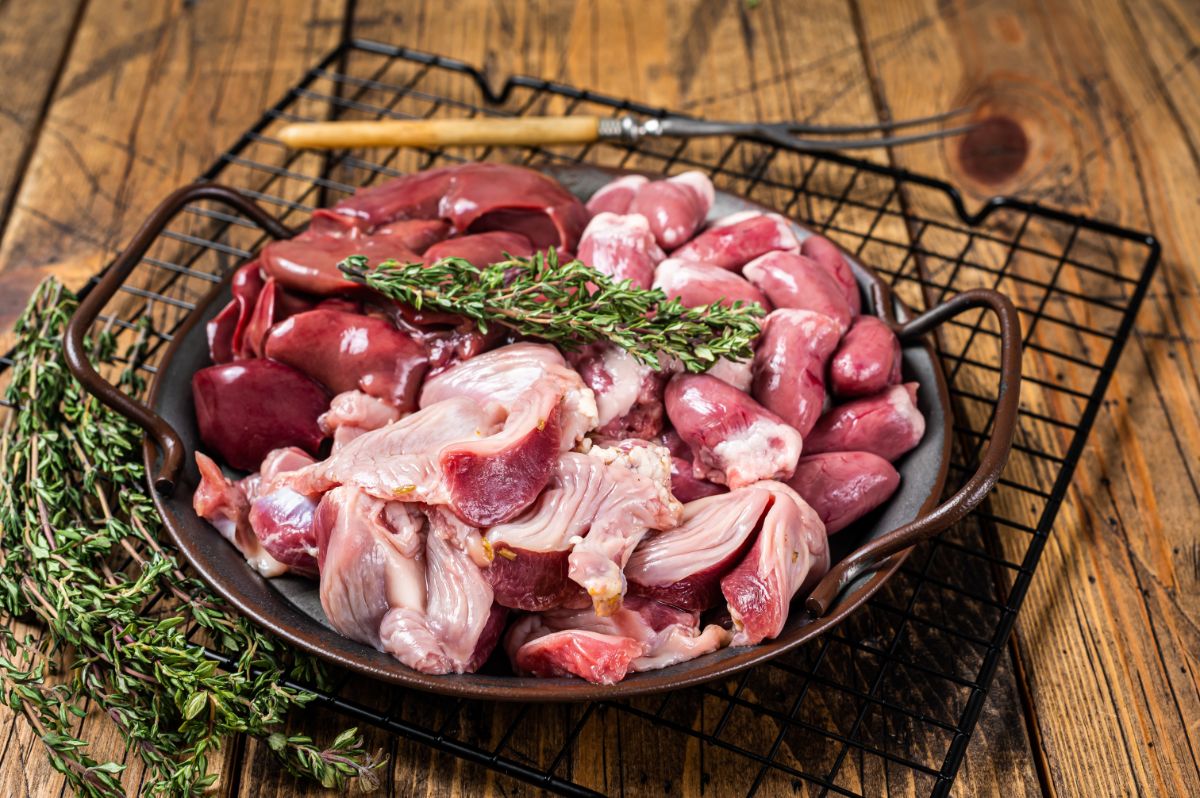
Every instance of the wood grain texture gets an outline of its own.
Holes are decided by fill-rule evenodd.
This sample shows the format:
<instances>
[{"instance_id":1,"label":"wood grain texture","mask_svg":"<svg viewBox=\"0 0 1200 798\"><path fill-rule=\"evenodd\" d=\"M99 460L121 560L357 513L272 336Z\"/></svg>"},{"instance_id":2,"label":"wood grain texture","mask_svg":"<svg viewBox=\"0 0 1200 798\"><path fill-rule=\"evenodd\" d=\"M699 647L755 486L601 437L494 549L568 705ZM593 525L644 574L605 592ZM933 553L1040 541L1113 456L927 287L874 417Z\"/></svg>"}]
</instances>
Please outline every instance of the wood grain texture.
<instances>
[{"instance_id":1,"label":"wood grain texture","mask_svg":"<svg viewBox=\"0 0 1200 798\"><path fill-rule=\"evenodd\" d=\"M76 287L103 265L165 194L195 177L336 41L344 4L337 0L280 4L265 2L167 4L150 1L89 4L81 20L12 208L0 247L0 328L8 329L35 284L51 270Z\"/></svg>"},{"instance_id":2,"label":"wood grain texture","mask_svg":"<svg viewBox=\"0 0 1200 798\"><path fill-rule=\"evenodd\" d=\"M990 124L970 141L926 144L868 156L947 178L976 202L996 192L1036 198L1156 232L1166 247L1163 267L1114 382L1019 621L1013 657L1003 661L954 791L962 795L1179 795L1200 793L1200 691L1196 680L1200 635L1200 549L1193 526L1200 503L1200 383L1196 253L1200 251L1196 185L1200 184L1200 9L1185 0L1065 0L1050 5L1027 0L821 0L748 4L706 0L489 3L482 0L359 1L354 33L449 55L483 66L493 85L512 73L532 74L712 117L857 121L925 115L970 101ZM337 39L345 5L334 0L243 1L230 4L92 0L75 22L76 3L18 4L0 3L0 66L22 64L23 85L0 89L0 191L14 200L0 239L0 327L7 327L37 280L51 272L77 285L108 260L154 203L198 172ZM598 710L561 772L605 794L742 794L756 775L717 748L665 741L652 727L615 711ZM367 741L389 752L388 795L530 795L531 787L420 746L371 731ZM62 788L28 729L0 709L0 791L7 795L58 795ZM225 752L222 795L323 795L283 774L263 747L241 739ZM820 734L778 736L777 720L740 711L728 718L727 736L746 745L781 744L781 762L819 771L838 754ZM839 772L838 784L871 795L918 795L928 788L870 755L850 756ZM523 715L513 745L535 761L551 756L580 713L564 706ZM350 696L435 726L444 720L445 702L414 697L401 700L362 684ZM498 740L520 708L467 707L450 720ZM856 704L817 692L804 713L831 729L844 729ZM704 697L670 710L674 722L710 732L724 703ZM899 718L876 745L941 750L942 740ZM957 701L915 670L897 683L949 713ZM320 738L345 722L319 710L290 720L291 728ZM870 656L834 656L826 665L865 685L873 676ZM763 705L788 694L785 676L767 671L748 688ZM760 795L816 794L796 779L767 777ZM932 660L956 642L926 631L911 653ZM103 746L118 754L117 741L97 718L87 718ZM1013 557L1027 542L997 532L994 543ZM1032 409L1055 398L1033 389L1024 400ZM957 607L922 607L933 619ZM1080 291L1106 290L1103 284L1079 283ZM1045 263L1018 263L1033 275ZM1064 333L1063 346L1088 345ZM1088 254L1111 261L1120 251ZM927 197L905 197L919 210ZM1045 446L1063 443L1047 432Z\"/></svg>"},{"instance_id":3,"label":"wood grain texture","mask_svg":"<svg viewBox=\"0 0 1200 798\"><path fill-rule=\"evenodd\" d=\"M74 35L83 0L51 0L43 3L0 3L0 75L21 78L6 81L0 101L0 232L7 217L12 198L23 174L34 144L39 134L46 106L62 68Z\"/></svg>"},{"instance_id":4,"label":"wood grain texture","mask_svg":"<svg viewBox=\"0 0 1200 798\"><path fill-rule=\"evenodd\" d=\"M1039 753L1044 756L1050 792L1063 795L1194 794L1200 789L1197 743L1200 691L1196 679L1200 586L1193 519L1200 500L1195 481L1200 442L1195 410L1200 404L1196 367L1197 217L1197 54L1198 10L1194 4L1134 2L1004 3L968 10L959 3L941 9L936 29L906 47L903 56L876 60L880 93L896 118L976 97L983 117L1013 119L1026 139L1027 157L1014 159L1011 139L994 142L991 169L973 170L955 145L904 149L895 156L906 167L945 176L981 199L991 193L1014 193L1081 210L1157 234L1165 249L1160 275L1117 373L1018 624L1017 636ZM885 36L935 7L935 3L903 2L863 9L867 36ZM917 75L948 75L916 90Z\"/></svg>"},{"instance_id":5,"label":"wood grain texture","mask_svg":"<svg viewBox=\"0 0 1200 798\"><path fill-rule=\"evenodd\" d=\"M148 213L169 191L193 179L315 61L336 43L343 9L342 2L161 3L156 0L89 3L77 23L72 24L70 3L5 3L0 9L5 44L0 50L5 76L54 74L58 49L69 47L64 36L74 30L68 56L42 119L33 119L26 129L38 131L0 242L0 329L7 331L36 283L51 272L75 288L110 259ZM6 708L0 723L5 768L0 769L0 793L7 795L60 795L63 780L49 767L41 747L24 723L14 723ZM122 782L132 791L140 788L143 774L135 757L128 757L110 722L94 713L82 720L84 736L94 740L94 756L130 763ZM36 117L36 103L23 97L20 81L6 80L0 97ZM28 70L14 66L22 60L32 63ZM8 20L24 22L21 29L8 26ZM60 28L65 40L54 44Z\"/></svg>"}]
</instances>

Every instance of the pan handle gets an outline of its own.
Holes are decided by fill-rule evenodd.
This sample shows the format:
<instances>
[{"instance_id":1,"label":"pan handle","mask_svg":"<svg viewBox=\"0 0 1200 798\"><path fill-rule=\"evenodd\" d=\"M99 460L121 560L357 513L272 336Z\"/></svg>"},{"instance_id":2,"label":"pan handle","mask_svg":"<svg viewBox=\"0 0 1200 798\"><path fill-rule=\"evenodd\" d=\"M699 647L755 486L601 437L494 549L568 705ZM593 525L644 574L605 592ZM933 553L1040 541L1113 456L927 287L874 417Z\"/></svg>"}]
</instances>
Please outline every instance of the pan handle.
<instances>
[{"instance_id":1,"label":"pan handle","mask_svg":"<svg viewBox=\"0 0 1200 798\"><path fill-rule=\"evenodd\" d=\"M185 448L180 436L164 419L142 402L125 394L99 374L91 363L84 342L86 334L104 307L120 288L153 243L180 210L190 203L201 200L215 201L228 206L248 218L274 238L289 238L295 233L238 191L217 184L201 182L179 189L168 196L155 210L79 305L68 325L65 335L65 356L69 369L78 381L104 404L138 424L155 440L162 454L162 463L153 483L159 494L168 495L172 493L183 463Z\"/></svg>"},{"instance_id":2,"label":"pan handle","mask_svg":"<svg viewBox=\"0 0 1200 798\"><path fill-rule=\"evenodd\" d=\"M973 289L958 294L946 302L905 323L893 325L901 341L912 340L926 334L948 320L970 309L984 308L995 314L999 322L1001 341L999 387L992 434L975 473L951 497L927 514L862 546L838 563L823 577L806 601L806 609L817 618L826 614L846 587L864 573L877 569L886 558L943 531L964 517L981 502L998 480L1009 455L1018 415L1021 373L1021 341L1019 316L1011 301L1001 294L988 289ZM886 305L890 310L890 297L885 296L876 298L889 300Z\"/></svg>"}]
</instances>

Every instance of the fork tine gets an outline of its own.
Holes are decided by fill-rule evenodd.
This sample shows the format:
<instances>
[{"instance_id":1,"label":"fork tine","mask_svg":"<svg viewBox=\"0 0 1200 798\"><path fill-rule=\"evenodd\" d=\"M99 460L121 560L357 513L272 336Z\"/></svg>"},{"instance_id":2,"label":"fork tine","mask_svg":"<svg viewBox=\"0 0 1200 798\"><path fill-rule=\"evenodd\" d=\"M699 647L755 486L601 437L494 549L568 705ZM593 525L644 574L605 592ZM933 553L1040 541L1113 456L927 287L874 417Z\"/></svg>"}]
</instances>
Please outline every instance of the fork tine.
<instances>
[{"instance_id":1,"label":"fork tine","mask_svg":"<svg viewBox=\"0 0 1200 798\"><path fill-rule=\"evenodd\" d=\"M816 151L860 150L902 145L960 135L973 129L978 125L972 124L952 128L898 136L889 136L859 139L807 139L793 136L768 128L762 130L761 135L781 145Z\"/></svg>"},{"instance_id":2,"label":"fork tine","mask_svg":"<svg viewBox=\"0 0 1200 798\"><path fill-rule=\"evenodd\" d=\"M821 135L827 134L836 135L844 135L877 132L927 125L957 117L970 112L972 108L967 105L953 110L923 117L907 119L894 122L884 122L868 125L841 125L791 124L785 123L779 126L794 134Z\"/></svg>"}]
</instances>

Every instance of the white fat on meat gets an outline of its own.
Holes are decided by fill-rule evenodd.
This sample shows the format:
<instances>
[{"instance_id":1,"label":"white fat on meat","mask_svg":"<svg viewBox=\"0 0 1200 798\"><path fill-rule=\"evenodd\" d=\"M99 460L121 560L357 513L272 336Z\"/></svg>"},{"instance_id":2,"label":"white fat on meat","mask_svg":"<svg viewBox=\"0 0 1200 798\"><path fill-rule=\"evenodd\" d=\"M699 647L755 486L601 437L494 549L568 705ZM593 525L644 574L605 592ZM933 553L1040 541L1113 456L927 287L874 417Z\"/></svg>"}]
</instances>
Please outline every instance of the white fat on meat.
<instances>
[{"instance_id":1,"label":"white fat on meat","mask_svg":"<svg viewBox=\"0 0 1200 798\"><path fill-rule=\"evenodd\" d=\"M732 360L723 357L718 359L705 373L710 376L718 378L742 392L749 393L753 381L752 360Z\"/></svg>"},{"instance_id":2,"label":"white fat on meat","mask_svg":"<svg viewBox=\"0 0 1200 798\"><path fill-rule=\"evenodd\" d=\"M660 669L718 650L728 643L728 632L715 624L700 629L699 615L632 596L622 608L607 616L598 616L587 610L557 610L524 616L510 627L504 646L516 671L543 676L577 676L598 684L615 684L629 673Z\"/></svg>"},{"instance_id":3,"label":"white fat on meat","mask_svg":"<svg viewBox=\"0 0 1200 798\"><path fill-rule=\"evenodd\" d=\"M711 448L714 461L725 465L720 474L727 479L727 484L734 486L751 483L760 476L762 463L780 463L779 468L771 467L771 473L793 468L801 452L801 436L789 434L773 421L756 420L743 430L734 433ZM706 476L710 479L716 475L710 470L705 474L695 473L697 477Z\"/></svg>"},{"instance_id":4,"label":"white fat on meat","mask_svg":"<svg viewBox=\"0 0 1200 798\"><path fill-rule=\"evenodd\" d=\"M669 529L677 524L683 508L670 491L670 453L664 447L634 438L605 445L592 445L586 454L606 466L601 477L606 482L606 493L595 513L586 536L572 539L573 548L569 557L569 578L587 591L597 614L607 615L619 608L627 585L623 569L634 549L649 529Z\"/></svg>"},{"instance_id":5,"label":"white fat on meat","mask_svg":"<svg viewBox=\"0 0 1200 798\"><path fill-rule=\"evenodd\" d=\"M606 391L596 392L597 414L597 426L603 427L610 422L626 415L631 411L641 395L643 381L653 370L622 348L612 345L602 347L599 365L609 377L609 386Z\"/></svg>"},{"instance_id":6,"label":"white fat on meat","mask_svg":"<svg viewBox=\"0 0 1200 798\"><path fill-rule=\"evenodd\" d=\"M452 397L466 397L482 402L496 402L513 414L527 410L532 405L537 416L544 420L555 407L560 406L561 451L572 449L597 423L596 400L591 389L585 386L577 373L567 365L561 353L549 344L517 343L488 352L461 363L426 381L420 397L420 407L425 408ZM524 422L524 416L516 416L508 427L516 426L518 417Z\"/></svg>"},{"instance_id":7,"label":"white fat on meat","mask_svg":"<svg viewBox=\"0 0 1200 798\"><path fill-rule=\"evenodd\" d=\"M777 637L786 623L792 598L812 585L828 571L830 557L825 528L817 513L792 489L778 482L760 482L755 486L772 493L772 503L762 520L758 537L743 560L721 580L721 588L736 629L731 645L746 646Z\"/></svg>"},{"instance_id":8,"label":"white fat on meat","mask_svg":"<svg viewBox=\"0 0 1200 798\"><path fill-rule=\"evenodd\" d=\"M693 476L735 488L764 479L786 479L791 477L801 452L802 441L799 433L747 394L708 374L677 374L668 385L665 394L666 411L676 431L693 451Z\"/></svg>"},{"instance_id":9,"label":"white fat on meat","mask_svg":"<svg viewBox=\"0 0 1200 798\"><path fill-rule=\"evenodd\" d=\"M496 434L504 423L505 411L499 404L480 402L468 397L456 397L432 405L391 424L357 437L327 459L274 480L306 495L318 495L338 485L353 485L378 498L441 504L449 501L448 490L438 464L438 454L446 446L466 440L475 441Z\"/></svg>"},{"instance_id":10,"label":"white fat on meat","mask_svg":"<svg viewBox=\"0 0 1200 798\"><path fill-rule=\"evenodd\" d=\"M397 407L381 399L370 396L358 390L352 390L336 395L331 402L330 409L318 418L318 423L322 431L333 438L332 451L337 452L352 440L367 432L379 429L399 419L401 414Z\"/></svg>"},{"instance_id":11,"label":"white fat on meat","mask_svg":"<svg viewBox=\"0 0 1200 798\"><path fill-rule=\"evenodd\" d=\"M654 438L662 431L662 396L666 375L641 361L631 353L608 342L597 342L567 353L567 360L579 374L583 382L593 391L597 406L597 432L603 436L617 438Z\"/></svg>"}]
</instances>

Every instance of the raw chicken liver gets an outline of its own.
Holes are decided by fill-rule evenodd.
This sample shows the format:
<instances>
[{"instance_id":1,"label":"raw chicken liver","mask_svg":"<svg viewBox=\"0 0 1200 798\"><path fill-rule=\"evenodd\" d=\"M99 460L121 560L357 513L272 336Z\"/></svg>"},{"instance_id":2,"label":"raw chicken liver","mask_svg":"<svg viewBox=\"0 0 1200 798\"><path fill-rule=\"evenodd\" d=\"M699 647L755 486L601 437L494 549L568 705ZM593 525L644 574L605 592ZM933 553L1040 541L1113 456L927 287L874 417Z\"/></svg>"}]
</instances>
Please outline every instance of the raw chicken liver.
<instances>
[{"instance_id":1,"label":"raw chicken liver","mask_svg":"<svg viewBox=\"0 0 1200 798\"><path fill-rule=\"evenodd\" d=\"M322 387L299 371L281 363L269 360L246 360L202 369L193 375L192 383L197 422L201 441L219 454L225 463L245 471L256 470L268 452L279 447L297 446L315 455L324 436L317 422L318 417L328 408L329 396Z\"/></svg>"},{"instance_id":2,"label":"raw chicken liver","mask_svg":"<svg viewBox=\"0 0 1200 798\"><path fill-rule=\"evenodd\" d=\"M266 341L265 352L268 357L304 372L334 393L357 390L388 402L404 413L415 409L417 396L428 362L425 348L385 319L332 310L318 309L292 316L274 327Z\"/></svg>"},{"instance_id":3,"label":"raw chicken liver","mask_svg":"<svg viewBox=\"0 0 1200 798\"><path fill-rule=\"evenodd\" d=\"M523 234L539 250L557 246L573 252L589 216L581 202L550 177L531 169L507 164L485 163L468 163L407 175L359 192L335 205L334 211L359 221L371 229L402 219L443 219L459 233L499 230Z\"/></svg>"},{"instance_id":4,"label":"raw chicken liver","mask_svg":"<svg viewBox=\"0 0 1200 798\"><path fill-rule=\"evenodd\" d=\"M533 254L534 248L527 237L519 233L494 231L451 238L431 246L424 254L422 260L428 264L450 257L462 258L478 268L482 268L494 263L499 263L508 255L515 257L528 257Z\"/></svg>"},{"instance_id":5,"label":"raw chicken liver","mask_svg":"<svg viewBox=\"0 0 1200 798\"><path fill-rule=\"evenodd\" d=\"M364 287L346 279L336 265L351 255L363 255L373 264L392 258L402 262L420 262L420 254L409 246L415 240L425 241L429 222L417 221L390 225L371 235L356 226L339 232L306 232L292 239L272 242L262 249L262 270L288 289L321 296L365 292Z\"/></svg>"}]
</instances>

